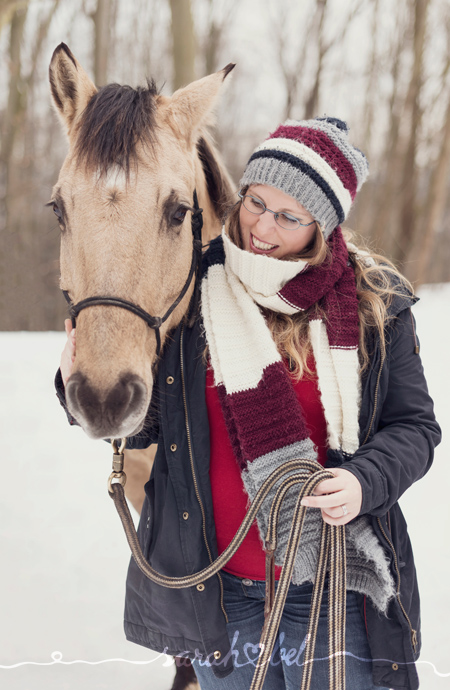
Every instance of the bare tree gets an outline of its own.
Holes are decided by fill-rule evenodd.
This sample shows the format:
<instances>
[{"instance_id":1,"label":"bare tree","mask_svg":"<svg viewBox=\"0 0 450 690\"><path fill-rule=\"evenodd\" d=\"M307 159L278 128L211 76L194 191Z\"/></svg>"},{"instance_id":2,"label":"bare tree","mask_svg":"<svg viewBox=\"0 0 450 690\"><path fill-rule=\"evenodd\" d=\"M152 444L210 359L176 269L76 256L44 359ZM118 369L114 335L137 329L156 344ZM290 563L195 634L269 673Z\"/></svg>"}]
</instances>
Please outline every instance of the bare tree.
<instances>
[{"instance_id":1,"label":"bare tree","mask_svg":"<svg viewBox=\"0 0 450 690\"><path fill-rule=\"evenodd\" d=\"M20 7L16 7L11 17L10 28L9 53L9 75L8 98L6 109L3 115L2 124L1 160L5 168L6 178L8 181L10 170L10 160L16 138L25 108L25 98L24 94L25 86L22 71L22 59L21 55L24 30L28 9L28 3L22 3Z\"/></svg>"},{"instance_id":2,"label":"bare tree","mask_svg":"<svg viewBox=\"0 0 450 690\"><path fill-rule=\"evenodd\" d=\"M35 246L35 225L38 214L33 214L31 208L34 201L39 178L35 177L33 113L29 109L30 94L34 86L38 60L53 16L60 0L55 0L49 11L38 22L33 42L26 46L28 54L25 70L23 56L25 26L28 16L28 3L16 3L10 19L9 32L9 72L8 99L2 115L2 141L0 153L1 157L2 197L0 251L2 283L0 287L1 297L0 316L2 328L27 328L31 325L27 313L26 294L36 294L29 290L29 281L33 281L33 272L39 255ZM34 313L39 317L39 308L45 309L45 298ZM44 254L48 248L45 241L42 247ZM28 199L25 205L24 196Z\"/></svg>"},{"instance_id":3,"label":"bare tree","mask_svg":"<svg viewBox=\"0 0 450 690\"><path fill-rule=\"evenodd\" d=\"M171 27L173 42L173 88L177 89L189 83L195 79L196 38L191 8L190 0L170 0L171 18L172 16Z\"/></svg>"},{"instance_id":4,"label":"bare tree","mask_svg":"<svg viewBox=\"0 0 450 690\"><path fill-rule=\"evenodd\" d=\"M332 48L344 42L346 35L354 20L366 5L367 0L354 0L345 14L337 30L330 32L327 22L330 8L329 0L313 0L311 8L307 13L304 23L295 22L297 50L292 60L292 43L286 40L288 27L292 21L292 14L298 3L287 2L277 5L271 20L272 30L275 34L277 58L285 82L286 94L285 117L290 118L294 109L299 107L299 100L306 119L313 117L319 112L320 94L326 59ZM305 75L314 60L314 70L310 86L305 83Z\"/></svg>"},{"instance_id":5,"label":"bare tree","mask_svg":"<svg viewBox=\"0 0 450 690\"><path fill-rule=\"evenodd\" d=\"M399 195L398 182L401 174L400 125L403 117L405 97L402 88L402 59L409 46L406 41L407 29L401 14L402 7L400 3L397 7L396 25L392 42L384 59L390 67L392 85L390 94L386 104L380 105L377 98L372 103L373 110L379 117L382 107L386 108L388 115L388 125L384 140L384 146L379 146L378 159L378 180L373 188L371 210L367 215L366 234L374 242L376 249L382 249L389 253L396 233L397 225L397 200ZM368 110L369 102L367 98L366 103L366 117L373 119L374 115L370 116ZM382 55L378 61L384 60Z\"/></svg>"},{"instance_id":6,"label":"bare tree","mask_svg":"<svg viewBox=\"0 0 450 690\"><path fill-rule=\"evenodd\" d=\"M94 23L94 75L95 83L100 86L107 84L108 80L108 66L111 47L111 39L112 19L114 8L113 0L97 0L97 4L95 12L91 15Z\"/></svg>"},{"instance_id":7,"label":"bare tree","mask_svg":"<svg viewBox=\"0 0 450 690\"><path fill-rule=\"evenodd\" d=\"M409 116L409 127L406 151L404 155L401 188L400 226L396 244L393 250L394 259L402 261L406 258L411 249L415 233L415 223L417 215L415 202L418 188L418 173L416 161L417 145L422 121L423 109L420 98L423 82L423 60L426 36L426 28L427 14L430 0L414 0L413 62L409 86L405 104L405 110Z\"/></svg>"},{"instance_id":8,"label":"bare tree","mask_svg":"<svg viewBox=\"0 0 450 690\"><path fill-rule=\"evenodd\" d=\"M196 16L201 12L206 16L206 20L204 28L202 32L197 28L197 52L204 66L203 71L205 75L210 74L218 70L222 65L219 64L219 57L225 43L227 36L227 31L232 22L233 16L238 8L239 4L239 0L203 0L197 3L198 8Z\"/></svg>"},{"instance_id":9,"label":"bare tree","mask_svg":"<svg viewBox=\"0 0 450 690\"><path fill-rule=\"evenodd\" d=\"M420 285L427 280L434 238L442 217L448 191L448 182L450 167L450 89L448 89L448 102L446 114L437 161L434 164L425 205L425 216L420 235L420 249L415 266L415 282Z\"/></svg>"}]
</instances>

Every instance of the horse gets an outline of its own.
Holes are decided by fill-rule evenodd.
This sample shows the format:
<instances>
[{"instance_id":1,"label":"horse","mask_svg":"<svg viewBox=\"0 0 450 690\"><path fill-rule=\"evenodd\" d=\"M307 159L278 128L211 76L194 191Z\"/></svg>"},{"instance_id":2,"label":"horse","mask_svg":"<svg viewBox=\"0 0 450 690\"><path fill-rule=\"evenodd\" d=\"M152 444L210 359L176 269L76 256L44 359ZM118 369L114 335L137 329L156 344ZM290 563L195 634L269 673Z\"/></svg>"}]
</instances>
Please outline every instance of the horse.
<instances>
[{"instance_id":1,"label":"horse","mask_svg":"<svg viewBox=\"0 0 450 690\"><path fill-rule=\"evenodd\" d=\"M170 97L161 94L152 80L143 88L112 84L98 89L67 46L62 42L54 51L49 68L50 89L54 106L67 135L69 147L50 201L61 230L60 287L73 305L84 306L77 313L77 348L72 374L66 385L67 408L87 434L94 439L119 438L137 434L143 428L151 398L157 360L171 331L187 316L195 285L194 257L196 250L190 219L203 208L202 245L219 234L225 206L231 202L233 185L207 130L224 84L234 64L178 90ZM128 451L126 458L128 495L139 512L152 461L152 451ZM183 690L196 676L183 659L178 665L173 688Z\"/></svg>"}]
</instances>

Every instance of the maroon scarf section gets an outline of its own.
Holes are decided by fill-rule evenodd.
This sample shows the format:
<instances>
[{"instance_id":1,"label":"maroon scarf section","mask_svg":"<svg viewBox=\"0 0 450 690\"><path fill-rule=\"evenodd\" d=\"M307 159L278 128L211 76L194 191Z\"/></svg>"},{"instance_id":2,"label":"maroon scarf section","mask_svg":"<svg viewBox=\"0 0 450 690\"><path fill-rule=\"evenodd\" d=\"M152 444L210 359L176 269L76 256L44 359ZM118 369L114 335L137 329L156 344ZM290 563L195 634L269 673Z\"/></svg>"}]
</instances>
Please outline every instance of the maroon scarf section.
<instances>
[{"instance_id":1,"label":"maroon scarf section","mask_svg":"<svg viewBox=\"0 0 450 690\"><path fill-rule=\"evenodd\" d=\"M330 347L341 348L357 348L359 341L358 303L354 270L349 261L347 246L339 226L331 234L327 242L330 250L330 258L320 265L310 267L293 278L281 289L278 295L289 304L302 310L306 310L317 304L317 310L311 310L310 319L320 318L323 311L326 316L325 321Z\"/></svg>"},{"instance_id":2,"label":"maroon scarf section","mask_svg":"<svg viewBox=\"0 0 450 690\"><path fill-rule=\"evenodd\" d=\"M241 470L246 468L247 464L268 453L308 438L309 434L305 424L303 413L284 364L280 361L265 367L261 380L255 388L227 395L223 384L218 386L218 393L231 443Z\"/></svg>"}]
</instances>

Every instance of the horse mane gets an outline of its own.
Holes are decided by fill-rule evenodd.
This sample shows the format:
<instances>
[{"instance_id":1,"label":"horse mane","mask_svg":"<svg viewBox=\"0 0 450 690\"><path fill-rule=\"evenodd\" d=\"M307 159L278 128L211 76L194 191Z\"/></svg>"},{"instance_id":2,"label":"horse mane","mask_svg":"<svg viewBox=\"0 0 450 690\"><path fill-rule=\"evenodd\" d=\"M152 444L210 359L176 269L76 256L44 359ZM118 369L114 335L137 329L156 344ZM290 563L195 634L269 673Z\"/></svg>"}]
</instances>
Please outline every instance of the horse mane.
<instances>
[{"instance_id":1,"label":"horse mane","mask_svg":"<svg viewBox=\"0 0 450 690\"><path fill-rule=\"evenodd\" d=\"M223 165L221 164L219 155L212 143L208 139L208 135L204 132L197 142L197 150L204 174L208 193L218 218L221 219L226 216L232 203L233 193L233 189L231 180Z\"/></svg>"},{"instance_id":2,"label":"horse mane","mask_svg":"<svg viewBox=\"0 0 450 690\"><path fill-rule=\"evenodd\" d=\"M136 161L136 149L138 142L151 146L154 141L157 87L153 80L147 80L147 87L135 88L114 83L103 87L92 97L83 113L79 128L75 151L79 160L83 161L88 169L99 169L100 174L105 174L112 165L117 165L123 169L128 177L131 162Z\"/></svg>"},{"instance_id":3,"label":"horse mane","mask_svg":"<svg viewBox=\"0 0 450 690\"><path fill-rule=\"evenodd\" d=\"M100 175L105 175L111 166L116 165L123 169L128 177L131 164L136 161L138 143L151 147L156 140L156 98L159 93L154 80L147 80L147 87L132 87L114 83L103 87L92 97L82 115L75 150L76 157L90 170L99 170ZM208 193L218 218L223 218L229 208L233 191L231 181L207 132L203 131L197 143L197 153L203 169Z\"/></svg>"}]
</instances>

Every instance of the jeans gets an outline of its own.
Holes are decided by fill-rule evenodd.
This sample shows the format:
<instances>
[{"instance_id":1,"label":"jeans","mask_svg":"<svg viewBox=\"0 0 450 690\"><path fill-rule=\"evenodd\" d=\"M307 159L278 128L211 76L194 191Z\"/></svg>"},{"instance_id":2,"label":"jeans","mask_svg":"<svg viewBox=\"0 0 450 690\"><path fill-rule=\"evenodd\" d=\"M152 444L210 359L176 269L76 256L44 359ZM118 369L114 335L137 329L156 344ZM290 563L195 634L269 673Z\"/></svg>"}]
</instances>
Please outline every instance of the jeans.
<instances>
[{"instance_id":1,"label":"jeans","mask_svg":"<svg viewBox=\"0 0 450 690\"><path fill-rule=\"evenodd\" d=\"M222 571L224 591L224 603L228 618L227 630L230 640L234 666L233 672L224 679L217 679L209 663L198 660L194 661L194 667L202 690L249 690L259 651L258 645L264 620L264 604L265 582L242 579ZM304 642L307 630L312 590L311 583L299 586L290 585L274 649L263 687L264 690L298 690L301 685L304 654ZM363 619L357 605L355 593L348 590L346 614L346 690L375 690L372 679L372 663ZM317 634L311 685L311 690L326 690L328 686L328 642L327 611L328 591L326 582L323 597Z\"/></svg>"}]
</instances>

